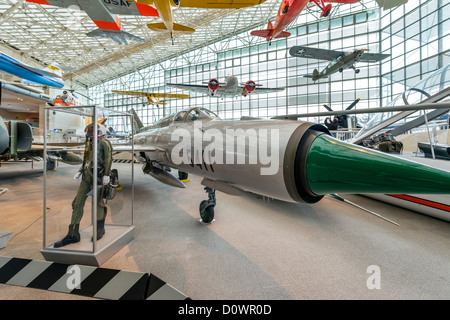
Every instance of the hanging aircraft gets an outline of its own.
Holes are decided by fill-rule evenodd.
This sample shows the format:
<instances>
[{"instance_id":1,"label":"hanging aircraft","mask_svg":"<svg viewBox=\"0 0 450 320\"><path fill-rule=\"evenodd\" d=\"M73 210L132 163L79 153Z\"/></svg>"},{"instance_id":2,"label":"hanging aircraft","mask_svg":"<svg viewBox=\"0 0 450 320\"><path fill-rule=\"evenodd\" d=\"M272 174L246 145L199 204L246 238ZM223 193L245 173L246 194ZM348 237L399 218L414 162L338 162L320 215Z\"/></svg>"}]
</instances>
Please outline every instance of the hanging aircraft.
<instances>
[{"instance_id":1,"label":"hanging aircraft","mask_svg":"<svg viewBox=\"0 0 450 320\"><path fill-rule=\"evenodd\" d=\"M15 59L9 56L4 53L0 52L0 70L18 77L24 79L24 83L61 88L64 86L64 82L62 78L61 74L58 68L50 66L46 68L42 69L35 68L30 66Z\"/></svg>"},{"instance_id":2,"label":"hanging aircraft","mask_svg":"<svg viewBox=\"0 0 450 320\"><path fill-rule=\"evenodd\" d=\"M226 83L220 83L217 79L213 78L201 85L167 83L167 85L176 88L200 93L207 94L214 97L226 97L247 96L250 94L259 94L275 92L279 92L284 90L284 88L262 88L262 85L258 84L251 80L250 80L245 83L239 83L239 82L236 76L226 76Z\"/></svg>"},{"instance_id":3,"label":"hanging aircraft","mask_svg":"<svg viewBox=\"0 0 450 320\"><path fill-rule=\"evenodd\" d=\"M146 98L148 100L147 101L145 105L151 105L149 104L158 105L164 105L166 104L165 100L159 100L162 99L185 99L190 97L190 96L186 94L182 94L160 93L152 93L148 92L132 91L128 91L112 90L112 92L121 94L134 96Z\"/></svg>"},{"instance_id":4,"label":"hanging aircraft","mask_svg":"<svg viewBox=\"0 0 450 320\"><path fill-rule=\"evenodd\" d=\"M325 78L334 73L338 72L342 73L344 69L350 68L354 70L357 75L361 71L354 66L358 62L366 62L373 63L378 62L390 56L389 54L371 53L365 53L366 49L355 50L352 52L347 52L298 46L294 46L289 51L290 55L294 57L308 58L331 61L327 66L327 67L320 72L316 69L314 70L312 75L304 75L304 77L311 78L314 82L321 78Z\"/></svg>"},{"instance_id":5,"label":"hanging aircraft","mask_svg":"<svg viewBox=\"0 0 450 320\"><path fill-rule=\"evenodd\" d=\"M43 5L50 5L65 8L75 7L87 12L86 13L99 28L86 34L90 37L104 37L109 38L120 44L129 44L130 41L145 42L145 40L141 38L124 31L118 15L131 15L147 17L158 17L159 15L156 9L148 5L132 1L120 0L25 0L28 2Z\"/></svg>"},{"instance_id":6,"label":"hanging aircraft","mask_svg":"<svg viewBox=\"0 0 450 320\"><path fill-rule=\"evenodd\" d=\"M163 118L149 127L140 126L133 138L134 145L113 146L113 151L134 151L135 158L143 164L143 171L164 183L176 187L185 188L184 183L169 171L173 168L178 169L178 173L190 173L204 177L202 181L209 198L201 202L199 209L202 221L208 223L213 220L216 201L215 190L234 195L249 192L288 202L317 203L327 194L346 193L405 193L410 192L450 194L450 172L403 159L361 146L353 145L333 138L323 125L305 122L275 119L261 120L222 120L212 112L206 109L194 107Z\"/></svg>"},{"instance_id":7,"label":"hanging aircraft","mask_svg":"<svg viewBox=\"0 0 450 320\"><path fill-rule=\"evenodd\" d=\"M320 17L326 17L330 14L332 7L331 3L336 3L353 4L362 0L282 0L278 12L274 26L269 19L267 29L263 30L257 30L250 32L251 35L265 38L271 44L272 39L289 37L291 34L284 30L287 26L297 18L300 13L310 2L314 2L319 7L322 12ZM325 1L330 4L325 5Z\"/></svg>"},{"instance_id":8,"label":"hanging aircraft","mask_svg":"<svg viewBox=\"0 0 450 320\"><path fill-rule=\"evenodd\" d=\"M199 0L136 0L137 3L155 6L163 22L146 24L152 31L163 32L169 32L173 44L174 41L174 32L185 33L194 33L196 29L173 22L173 18L172 7L193 8L222 9L237 9L259 5L268 0L209 0L207 1Z\"/></svg>"}]
</instances>

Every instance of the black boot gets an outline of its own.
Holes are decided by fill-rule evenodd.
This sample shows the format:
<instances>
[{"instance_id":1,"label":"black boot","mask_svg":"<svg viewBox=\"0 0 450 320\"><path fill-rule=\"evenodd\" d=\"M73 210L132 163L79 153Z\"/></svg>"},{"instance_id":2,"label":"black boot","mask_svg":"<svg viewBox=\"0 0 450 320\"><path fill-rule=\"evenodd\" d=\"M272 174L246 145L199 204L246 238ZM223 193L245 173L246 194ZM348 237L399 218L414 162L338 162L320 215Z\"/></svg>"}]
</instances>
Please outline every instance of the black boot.
<instances>
[{"instance_id":1,"label":"black boot","mask_svg":"<svg viewBox=\"0 0 450 320\"><path fill-rule=\"evenodd\" d=\"M101 239L105 233L105 229L104 224L105 226L105 220L97 220L97 241ZM90 240L93 241L93 238Z\"/></svg>"},{"instance_id":2,"label":"black boot","mask_svg":"<svg viewBox=\"0 0 450 320\"><path fill-rule=\"evenodd\" d=\"M58 248L69 244L76 243L80 241L79 224L73 224L69 225L69 230L67 235L62 239L54 243L54 248Z\"/></svg>"}]
</instances>

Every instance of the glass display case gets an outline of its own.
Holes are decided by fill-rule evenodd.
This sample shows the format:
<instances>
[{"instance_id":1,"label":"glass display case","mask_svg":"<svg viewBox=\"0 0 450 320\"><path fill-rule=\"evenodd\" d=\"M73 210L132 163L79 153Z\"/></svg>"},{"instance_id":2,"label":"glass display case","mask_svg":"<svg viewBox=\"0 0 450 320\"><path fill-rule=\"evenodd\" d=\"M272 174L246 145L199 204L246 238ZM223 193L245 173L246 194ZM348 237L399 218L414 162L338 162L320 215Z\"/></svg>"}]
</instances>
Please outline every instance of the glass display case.
<instances>
[{"instance_id":1,"label":"glass display case","mask_svg":"<svg viewBox=\"0 0 450 320\"><path fill-rule=\"evenodd\" d=\"M132 240L134 235L133 215L134 189L134 162L133 158L134 146L132 137L133 127L132 115L96 106L82 106L66 107L46 107L45 113L44 134L43 143L45 163L44 169L43 244L41 252L45 259L59 263L92 265L99 266ZM122 130L119 135L113 126L118 123L122 123ZM114 148L120 145L125 152L115 152ZM124 125L131 131L123 131Z\"/></svg>"}]
</instances>

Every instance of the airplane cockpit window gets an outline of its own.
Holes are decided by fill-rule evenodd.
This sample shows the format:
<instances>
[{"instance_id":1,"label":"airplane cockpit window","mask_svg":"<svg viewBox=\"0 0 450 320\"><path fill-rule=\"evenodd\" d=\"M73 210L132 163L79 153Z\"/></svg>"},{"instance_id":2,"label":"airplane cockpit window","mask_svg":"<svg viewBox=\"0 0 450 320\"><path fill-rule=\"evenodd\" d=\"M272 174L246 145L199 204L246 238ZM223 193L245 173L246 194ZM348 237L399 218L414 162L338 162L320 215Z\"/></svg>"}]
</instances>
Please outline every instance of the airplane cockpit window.
<instances>
[{"instance_id":1,"label":"airplane cockpit window","mask_svg":"<svg viewBox=\"0 0 450 320\"><path fill-rule=\"evenodd\" d=\"M183 121L183 119L186 113L186 111L182 111L178 113L174 116L174 121Z\"/></svg>"},{"instance_id":2,"label":"airplane cockpit window","mask_svg":"<svg viewBox=\"0 0 450 320\"><path fill-rule=\"evenodd\" d=\"M199 108L200 111L204 113L209 117L214 118L218 118L218 116L214 113L211 111L207 109L201 108Z\"/></svg>"},{"instance_id":3,"label":"airplane cockpit window","mask_svg":"<svg viewBox=\"0 0 450 320\"><path fill-rule=\"evenodd\" d=\"M218 118L218 116L212 112L206 109L202 108L194 107L196 108L191 108L190 110L186 111L186 113L184 121L189 122L187 121L192 121L208 119Z\"/></svg>"},{"instance_id":4,"label":"airplane cockpit window","mask_svg":"<svg viewBox=\"0 0 450 320\"><path fill-rule=\"evenodd\" d=\"M194 121L198 119L199 119L200 113L200 111L196 108L190 110L185 117L186 117L185 121Z\"/></svg>"},{"instance_id":5,"label":"airplane cockpit window","mask_svg":"<svg viewBox=\"0 0 450 320\"><path fill-rule=\"evenodd\" d=\"M167 116L163 118L154 123L152 127L155 128L164 127L169 126L172 121L171 117L169 116Z\"/></svg>"}]
</instances>

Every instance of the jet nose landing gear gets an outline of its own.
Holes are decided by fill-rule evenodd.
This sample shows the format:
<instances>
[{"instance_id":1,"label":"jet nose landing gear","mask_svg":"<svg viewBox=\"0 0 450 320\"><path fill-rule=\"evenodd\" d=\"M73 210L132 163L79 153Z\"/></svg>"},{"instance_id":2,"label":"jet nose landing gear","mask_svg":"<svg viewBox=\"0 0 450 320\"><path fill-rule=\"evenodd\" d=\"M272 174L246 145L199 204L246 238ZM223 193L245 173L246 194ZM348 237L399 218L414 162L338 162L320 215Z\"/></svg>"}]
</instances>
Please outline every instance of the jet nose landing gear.
<instances>
[{"instance_id":1,"label":"jet nose landing gear","mask_svg":"<svg viewBox=\"0 0 450 320\"><path fill-rule=\"evenodd\" d=\"M216 190L208 187L203 188L205 189L208 194L208 200L203 200L200 204L199 208L201 220L204 223L210 223L213 221L214 217L214 208L216 204L215 191Z\"/></svg>"}]
</instances>

